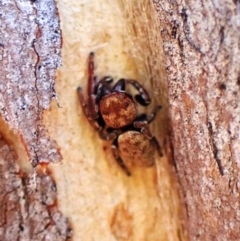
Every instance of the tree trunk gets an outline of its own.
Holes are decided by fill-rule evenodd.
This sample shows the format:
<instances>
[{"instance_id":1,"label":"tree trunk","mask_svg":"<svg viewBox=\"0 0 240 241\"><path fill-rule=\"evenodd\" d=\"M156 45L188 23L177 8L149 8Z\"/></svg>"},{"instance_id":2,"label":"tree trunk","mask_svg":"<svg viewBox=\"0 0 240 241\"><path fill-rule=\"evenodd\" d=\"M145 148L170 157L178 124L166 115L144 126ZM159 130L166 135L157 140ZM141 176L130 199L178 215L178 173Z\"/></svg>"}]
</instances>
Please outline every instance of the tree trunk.
<instances>
[{"instance_id":1,"label":"tree trunk","mask_svg":"<svg viewBox=\"0 0 240 241\"><path fill-rule=\"evenodd\" d=\"M240 236L239 208L240 128L240 90L240 5L239 1L190 1L155 1L161 23L161 27L168 80L169 109L172 131L172 142L174 150L174 157L178 174L185 199L188 217L188 229L191 240L239 240Z\"/></svg>"},{"instance_id":2,"label":"tree trunk","mask_svg":"<svg viewBox=\"0 0 240 241\"><path fill-rule=\"evenodd\" d=\"M207 1L202 5L197 1L190 3L179 1L155 1L156 14L153 4L144 0L136 1L70 1L58 0L57 5L51 0L22 1L0 0L0 24L2 31L0 38L0 63L1 67L0 96L1 117L0 122L0 159L1 177L0 240L96 240L180 240L217 240L238 240L239 233L238 214L238 175L240 155L239 130L239 64L240 60L239 49L239 3L226 1L218 4ZM87 81L87 59L91 51L95 51L95 73L98 78L109 75L116 81L121 78L134 78L147 89L152 98L152 105L139 111L149 113L158 104L164 106L151 126L151 131L161 143L165 156L161 158L156 154L154 166L146 168L134 167L131 176L127 176L117 164L112 155L109 142L102 141L90 125L80 107L76 90L80 85L85 93ZM51 101L54 96L57 101Z\"/></svg>"}]
</instances>

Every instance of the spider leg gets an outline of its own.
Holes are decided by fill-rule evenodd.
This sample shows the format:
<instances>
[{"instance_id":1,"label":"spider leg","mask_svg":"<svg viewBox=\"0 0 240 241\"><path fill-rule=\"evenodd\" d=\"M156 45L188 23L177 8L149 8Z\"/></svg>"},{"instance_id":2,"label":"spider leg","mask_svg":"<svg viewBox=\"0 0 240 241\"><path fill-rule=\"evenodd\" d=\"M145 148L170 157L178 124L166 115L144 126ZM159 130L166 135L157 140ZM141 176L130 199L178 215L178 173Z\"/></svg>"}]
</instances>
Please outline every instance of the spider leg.
<instances>
[{"instance_id":1,"label":"spider leg","mask_svg":"<svg viewBox=\"0 0 240 241\"><path fill-rule=\"evenodd\" d=\"M115 159L118 164L129 177L131 174L130 172L123 162L119 155L119 153L116 145L114 144L112 144L111 149L112 149L112 153Z\"/></svg>"},{"instance_id":2,"label":"spider leg","mask_svg":"<svg viewBox=\"0 0 240 241\"><path fill-rule=\"evenodd\" d=\"M150 124L155 118L157 113L162 107L163 106L157 105L154 109L152 113L148 116L147 117L147 123Z\"/></svg>"},{"instance_id":3,"label":"spider leg","mask_svg":"<svg viewBox=\"0 0 240 241\"><path fill-rule=\"evenodd\" d=\"M87 118L89 117L89 112L87 106L88 108L86 101L82 92L82 88L80 87L78 87L77 90L79 101L83 110L84 113Z\"/></svg>"},{"instance_id":4,"label":"spider leg","mask_svg":"<svg viewBox=\"0 0 240 241\"><path fill-rule=\"evenodd\" d=\"M101 139L108 141L112 141L116 140L116 138L120 135L122 131L118 130L113 130L109 131L105 129L103 129L99 131L99 135ZM129 177L131 174L127 168L124 164L122 160L119 155L117 147L114 143L111 147L113 155L118 164L124 171Z\"/></svg>"},{"instance_id":5,"label":"spider leg","mask_svg":"<svg viewBox=\"0 0 240 241\"><path fill-rule=\"evenodd\" d=\"M151 101L150 97L146 89L140 84L135 80L131 79L126 79L126 82L131 84L132 85L138 90L139 94L135 96L136 101L140 104L144 106L150 105Z\"/></svg>"},{"instance_id":6,"label":"spider leg","mask_svg":"<svg viewBox=\"0 0 240 241\"><path fill-rule=\"evenodd\" d=\"M99 80L98 84L103 83L107 84L106 83L108 84L112 82L113 80L113 78L109 76L107 76L103 77L103 78Z\"/></svg>"},{"instance_id":7,"label":"spider leg","mask_svg":"<svg viewBox=\"0 0 240 241\"><path fill-rule=\"evenodd\" d=\"M155 148L157 151L160 157L164 156L163 155L161 147L157 139L155 138L157 137L153 137L151 140L151 141L155 147Z\"/></svg>"},{"instance_id":8,"label":"spider leg","mask_svg":"<svg viewBox=\"0 0 240 241\"><path fill-rule=\"evenodd\" d=\"M94 92L95 87L96 83L96 77L94 75L94 54L92 51L89 55L88 64L88 83L87 92L89 96L93 94Z\"/></svg>"},{"instance_id":9,"label":"spider leg","mask_svg":"<svg viewBox=\"0 0 240 241\"><path fill-rule=\"evenodd\" d=\"M106 76L99 80L99 82L95 85L94 89L94 93L96 96L96 100L98 104L100 100L104 95L105 95L111 92L110 87L108 86L113 80L110 76Z\"/></svg>"},{"instance_id":10,"label":"spider leg","mask_svg":"<svg viewBox=\"0 0 240 241\"><path fill-rule=\"evenodd\" d=\"M144 117L144 119L142 118L142 121L141 119L134 121L133 125L134 125L135 128L141 129L141 133L143 133L147 138L151 139L153 138L151 133L149 129L149 125L155 118L157 113L161 108L161 106L159 105L157 106L156 106L152 113L148 116L144 116L144 114L140 116L140 118L143 117Z\"/></svg>"},{"instance_id":11,"label":"spider leg","mask_svg":"<svg viewBox=\"0 0 240 241\"><path fill-rule=\"evenodd\" d=\"M78 87L77 89L79 100L80 103L83 111L88 120L92 126L95 130L99 130L102 128L99 124L97 120L98 118L98 107L96 104L95 98L97 98L93 95L89 96L88 101L86 101L82 92L82 91L81 87Z\"/></svg>"},{"instance_id":12,"label":"spider leg","mask_svg":"<svg viewBox=\"0 0 240 241\"><path fill-rule=\"evenodd\" d=\"M94 75L94 54L92 51L89 55L88 64L88 78L87 91L88 95L87 99L85 99L80 86L77 90L78 94L79 100L82 107L84 113L88 120L95 130L99 130L103 128L100 126L99 119L99 109L97 99L97 97L95 93L96 83L96 78Z\"/></svg>"},{"instance_id":13,"label":"spider leg","mask_svg":"<svg viewBox=\"0 0 240 241\"><path fill-rule=\"evenodd\" d=\"M125 91L125 79L119 79L115 85L114 84L113 89L114 91L123 92Z\"/></svg>"},{"instance_id":14,"label":"spider leg","mask_svg":"<svg viewBox=\"0 0 240 241\"><path fill-rule=\"evenodd\" d=\"M103 129L99 131L99 135L101 139L108 141L111 141L117 138L121 133L121 131L119 130L113 130L109 131L105 129Z\"/></svg>"},{"instance_id":15,"label":"spider leg","mask_svg":"<svg viewBox=\"0 0 240 241\"><path fill-rule=\"evenodd\" d=\"M94 93L98 94L99 93L100 93L103 86L110 84L113 80L114 79L109 76L106 76L104 77L98 81L98 82L95 86Z\"/></svg>"},{"instance_id":16,"label":"spider leg","mask_svg":"<svg viewBox=\"0 0 240 241\"><path fill-rule=\"evenodd\" d=\"M134 127L140 129L141 129L141 133L149 139L152 139L152 135L149 128L147 121L135 121L134 123Z\"/></svg>"}]
</instances>

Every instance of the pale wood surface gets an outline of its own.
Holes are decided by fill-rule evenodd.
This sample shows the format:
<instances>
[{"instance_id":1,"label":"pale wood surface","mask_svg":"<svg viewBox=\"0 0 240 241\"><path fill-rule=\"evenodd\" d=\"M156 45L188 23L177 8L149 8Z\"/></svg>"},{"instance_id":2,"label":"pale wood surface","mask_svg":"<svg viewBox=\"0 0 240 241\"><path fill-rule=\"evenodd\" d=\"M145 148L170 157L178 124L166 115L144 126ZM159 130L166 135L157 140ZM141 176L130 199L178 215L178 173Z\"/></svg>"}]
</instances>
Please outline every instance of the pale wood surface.
<instances>
[{"instance_id":1,"label":"pale wood surface","mask_svg":"<svg viewBox=\"0 0 240 241\"><path fill-rule=\"evenodd\" d=\"M182 227L183 223L176 182L173 176L173 166L169 165L165 157L161 159L156 156L156 165L151 168L136 168L131 177L127 177L112 157L109 144L99 139L98 134L94 132L81 110L77 97L76 89L79 85L86 91L87 77L87 61L89 52L94 50L96 63L96 75L100 78L106 75L110 75L116 80L123 77L136 79L146 87L153 97L153 104L146 109L149 113L157 102L163 105L163 110L158 116L152 130L162 143L168 127L166 121L167 106L166 94L163 95L165 87L161 43L158 20L154 14L152 6L141 1L137 4L132 2L104 1L93 1L80 3L75 1L58 1L58 5L61 22L63 38L63 47L62 51L63 65L58 71L56 85L56 90L59 95L59 101L61 108L52 107L50 111L44 114L44 123L48 127L50 135L59 144L63 158L62 165L50 165L58 186L59 205L64 214L68 216L73 226L75 240L96 240L185 240Z\"/></svg>"}]
</instances>

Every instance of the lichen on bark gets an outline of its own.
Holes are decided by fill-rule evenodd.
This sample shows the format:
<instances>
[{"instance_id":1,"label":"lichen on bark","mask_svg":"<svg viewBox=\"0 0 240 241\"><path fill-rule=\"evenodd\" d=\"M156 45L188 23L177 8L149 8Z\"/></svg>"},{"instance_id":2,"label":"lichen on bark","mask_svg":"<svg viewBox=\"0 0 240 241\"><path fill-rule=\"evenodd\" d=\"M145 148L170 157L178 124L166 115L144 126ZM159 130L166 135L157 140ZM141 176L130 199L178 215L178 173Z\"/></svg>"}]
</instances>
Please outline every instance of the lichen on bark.
<instances>
[{"instance_id":1,"label":"lichen on bark","mask_svg":"<svg viewBox=\"0 0 240 241\"><path fill-rule=\"evenodd\" d=\"M1 117L21 138L23 144L31 161L34 166L39 162L55 162L61 159L56 143L49 139L47 130L41 123L43 110L48 108L53 97L56 97L54 86L54 81L56 69L60 63L60 58L61 38L58 14L54 0L34 1L20 1L2 0L0 3L0 21L1 25L0 44L0 110Z\"/></svg>"}]
</instances>

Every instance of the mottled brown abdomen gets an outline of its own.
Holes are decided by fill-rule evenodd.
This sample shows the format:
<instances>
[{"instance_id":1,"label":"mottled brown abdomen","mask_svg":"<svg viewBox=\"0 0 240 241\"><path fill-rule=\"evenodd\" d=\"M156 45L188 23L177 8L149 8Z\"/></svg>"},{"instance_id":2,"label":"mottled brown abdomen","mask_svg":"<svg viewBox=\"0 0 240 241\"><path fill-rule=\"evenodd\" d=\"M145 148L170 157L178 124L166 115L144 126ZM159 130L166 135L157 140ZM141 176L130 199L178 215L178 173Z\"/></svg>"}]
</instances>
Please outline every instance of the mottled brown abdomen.
<instances>
[{"instance_id":1,"label":"mottled brown abdomen","mask_svg":"<svg viewBox=\"0 0 240 241\"><path fill-rule=\"evenodd\" d=\"M127 131L119 136L118 139L118 143L119 153L125 165L129 168L133 167L134 166L149 166L153 165L154 161L154 158L155 148L151 141L145 136L141 133L136 131Z\"/></svg>"}]
</instances>

